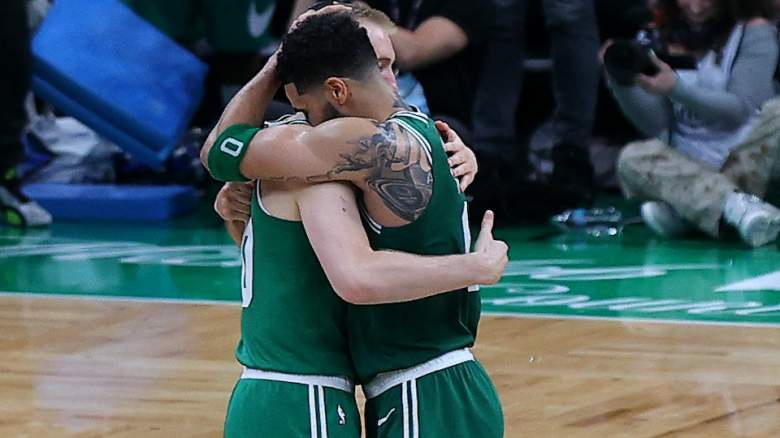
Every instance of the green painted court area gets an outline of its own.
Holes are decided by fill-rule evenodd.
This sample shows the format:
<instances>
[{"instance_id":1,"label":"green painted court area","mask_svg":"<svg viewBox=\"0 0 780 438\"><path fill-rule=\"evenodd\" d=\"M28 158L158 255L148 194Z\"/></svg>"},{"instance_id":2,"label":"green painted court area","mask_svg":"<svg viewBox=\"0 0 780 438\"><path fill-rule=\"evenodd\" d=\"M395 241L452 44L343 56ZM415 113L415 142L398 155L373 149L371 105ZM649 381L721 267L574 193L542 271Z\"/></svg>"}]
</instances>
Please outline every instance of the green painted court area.
<instances>
[{"instance_id":1,"label":"green painted court area","mask_svg":"<svg viewBox=\"0 0 780 438\"><path fill-rule=\"evenodd\" d=\"M780 325L780 253L777 245L751 250L736 243L720 243L702 239L666 241L655 238L642 226L630 226L618 237L602 239L556 234L550 227L499 228L496 235L510 243L511 263L501 284L482 288L483 308L486 313L569 318L602 318L742 324ZM204 215L163 224L107 223L57 223L48 229L23 231L0 227L0 291L4 294L33 294L110 297L239 303L241 298L239 285L240 255L217 221ZM290 266L290 274L295 275L295 266Z\"/></svg>"}]
</instances>

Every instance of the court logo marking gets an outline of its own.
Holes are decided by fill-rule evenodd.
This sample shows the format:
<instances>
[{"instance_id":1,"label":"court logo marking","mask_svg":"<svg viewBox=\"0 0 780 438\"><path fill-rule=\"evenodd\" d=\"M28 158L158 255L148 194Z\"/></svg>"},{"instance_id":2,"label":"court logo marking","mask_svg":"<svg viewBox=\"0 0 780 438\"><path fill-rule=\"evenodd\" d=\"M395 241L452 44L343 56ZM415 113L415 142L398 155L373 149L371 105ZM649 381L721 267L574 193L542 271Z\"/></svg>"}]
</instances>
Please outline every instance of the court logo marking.
<instances>
[{"instance_id":1,"label":"court logo marking","mask_svg":"<svg viewBox=\"0 0 780 438\"><path fill-rule=\"evenodd\" d=\"M716 281L720 276L714 273L728 269L732 264L675 264L605 267L579 267L575 265L593 265L593 260L546 259L517 261L511 262L501 283L484 288L482 303L487 313L520 313L621 318L629 315L665 319L693 319L741 322L780 323L780 305L765 302L773 300L765 295L756 295L747 300L743 293L736 294L735 299L717 299L716 292L734 292L780 290L780 271L719 287L706 281ZM691 272L678 282L663 278L681 272ZM660 278L649 288L647 279ZM696 278L699 284L689 284ZM526 277L526 282L517 277Z\"/></svg>"},{"instance_id":2,"label":"court logo marking","mask_svg":"<svg viewBox=\"0 0 780 438\"><path fill-rule=\"evenodd\" d=\"M780 270L772 273L725 285L716 289L717 292L728 292L751 291L760 291L765 290L780 291Z\"/></svg>"},{"instance_id":3,"label":"court logo marking","mask_svg":"<svg viewBox=\"0 0 780 438\"><path fill-rule=\"evenodd\" d=\"M676 263L618 266L600 266L595 259L555 258L510 261L502 281L495 285L483 288L482 299L484 313L570 317L620 318L649 318L657 320L698 320L704 322L780 324L780 271L766 272L777 268L766 263L755 266L730 260L719 263ZM128 241L91 241L45 237L22 236L0 238L13 244L0 246L0 261L16 262L24 257L47 257L58 262L110 262L126 265L151 265L196 268L239 268L241 264L240 252L234 245L160 245ZM154 291L155 298L188 298L191 291L172 290ZM29 287L19 286L5 285L6 289L30 292ZM226 269L223 274L225 282L234 272ZM36 293L58 293L51 290L35 290ZM204 271L209 278L213 277L215 271ZM228 299L231 295L223 292L220 299ZM146 296L138 291L129 296ZM116 291L106 291L106 295L115 295Z\"/></svg>"}]
</instances>

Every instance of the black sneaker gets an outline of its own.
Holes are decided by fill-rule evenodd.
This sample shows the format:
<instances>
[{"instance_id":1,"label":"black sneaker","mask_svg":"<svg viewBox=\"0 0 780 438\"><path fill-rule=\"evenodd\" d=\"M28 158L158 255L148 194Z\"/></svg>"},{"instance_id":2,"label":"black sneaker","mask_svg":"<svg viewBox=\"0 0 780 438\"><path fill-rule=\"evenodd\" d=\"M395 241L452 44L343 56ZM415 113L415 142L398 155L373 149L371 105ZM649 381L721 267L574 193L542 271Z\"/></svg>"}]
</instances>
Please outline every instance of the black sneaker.
<instances>
[{"instance_id":1,"label":"black sneaker","mask_svg":"<svg viewBox=\"0 0 780 438\"><path fill-rule=\"evenodd\" d=\"M3 174L0 179L0 216L7 224L17 227L32 227L49 225L52 221L52 215L22 193L20 182L13 169Z\"/></svg>"},{"instance_id":2,"label":"black sneaker","mask_svg":"<svg viewBox=\"0 0 780 438\"><path fill-rule=\"evenodd\" d=\"M552 184L581 190L584 193L590 194L593 190L594 170L591 161L589 150L570 144L564 143L560 143L553 148L552 152L553 170L550 182Z\"/></svg>"}]
</instances>

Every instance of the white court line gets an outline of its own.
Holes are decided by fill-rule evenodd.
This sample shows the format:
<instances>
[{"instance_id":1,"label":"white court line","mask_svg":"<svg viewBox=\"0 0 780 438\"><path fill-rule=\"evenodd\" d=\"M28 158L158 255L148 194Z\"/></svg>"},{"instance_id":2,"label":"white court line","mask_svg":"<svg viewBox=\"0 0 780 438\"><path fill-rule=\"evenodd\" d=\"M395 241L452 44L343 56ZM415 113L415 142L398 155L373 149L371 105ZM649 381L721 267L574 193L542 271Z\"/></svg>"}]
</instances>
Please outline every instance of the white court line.
<instances>
[{"instance_id":1,"label":"white court line","mask_svg":"<svg viewBox=\"0 0 780 438\"><path fill-rule=\"evenodd\" d=\"M241 301L202 300L190 299L161 298L147 297L112 296L79 294L58 294L40 293L18 292L0 291L0 297L11 297L34 298L82 300L140 303L182 304L199 305L232 306L241 307Z\"/></svg>"},{"instance_id":2,"label":"white court line","mask_svg":"<svg viewBox=\"0 0 780 438\"><path fill-rule=\"evenodd\" d=\"M652 324L685 325L720 326L749 327L758 328L780 328L780 323L731 322L727 321L684 320L674 319L631 318L576 315L556 314L543 314L521 313L497 312L483 311L482 316L505 317L533 319L570 320L599 321L603 321L619 323L648 323Z\"/></svg>"},{"instance_id":3,"label":"white court line","mask_svg":"<svg viewBox=\"0 0 780 438\"><path fill-rule=\"evenodd\" d=\"M776 271L767 274L758 276L741 281L728 284L717 288L714 292L731 292L754 291L770 290L775 291L780 291L780 271Z\"/></svg>"},{"instance_id":4,"label":"white court line","mask_svg":"<svg viewBox=\"0 0 780 438\"><path fill-rule=\"evenodd\" d=\"M727 326L761 328L780 328L780 323L731 322L721 321L687 320L669 319L610 317L576 315L497 312L483 311L482 316L499 317L507 317L525 319L574 320L591 321L601 321L619 323L640 323L678 325ZM118 302L176 304L201 305L230 306L241 307L241 301L202 300L138 297L93 295L75 294L58 294L0 291L0 297L11 297L53 299L88 300Z\"/></svg>"}]
</instances>

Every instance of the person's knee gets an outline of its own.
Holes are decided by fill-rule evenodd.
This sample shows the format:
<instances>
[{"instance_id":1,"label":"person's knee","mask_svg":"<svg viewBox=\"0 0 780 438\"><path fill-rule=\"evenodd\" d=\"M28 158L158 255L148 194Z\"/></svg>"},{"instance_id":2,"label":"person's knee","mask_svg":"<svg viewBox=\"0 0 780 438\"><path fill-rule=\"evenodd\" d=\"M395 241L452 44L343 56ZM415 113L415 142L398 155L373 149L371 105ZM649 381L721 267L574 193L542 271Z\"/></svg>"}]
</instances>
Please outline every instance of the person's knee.
<instances>
[{"instance_id":1,"label":"person's knee","mask_svg":"<svg viewBox=\"0 0 780 438\"><path fill-rule=\"evenodd\" d=\"M780 117L780 97L776 97L766 102L761 110L761 114L763 118L773 118Z\"/></svg>"},{"instance_id":2,"label":"person's knee","mask_svg":"<svg viewBox=\"0 0 780 438\"><path fill-rule=\"evenodd\" d=\"M637 142L635 143L631 143L624 147L618 157L616 164L616 170L618 178L622 181L634 174L637 168L646 157L646 152L649 145L645 142Z\"/></svg>"},{"instance_id":3,"label":"person's knee","mask_svg":"<svg viewBox=\"0 0 780 438\"><path fill-rule=\"evenodd\" d=\"M654 139L645 141L631 143L625 146L619 155L616 164L616 175L621 186L626 193L633 192L632 187L638 187L642 185L641 180L643 175L651 171L652 162L656 160L658 156L663 153L662 149L666 147L659 141Z\"/></svg>"}]
</instances>

